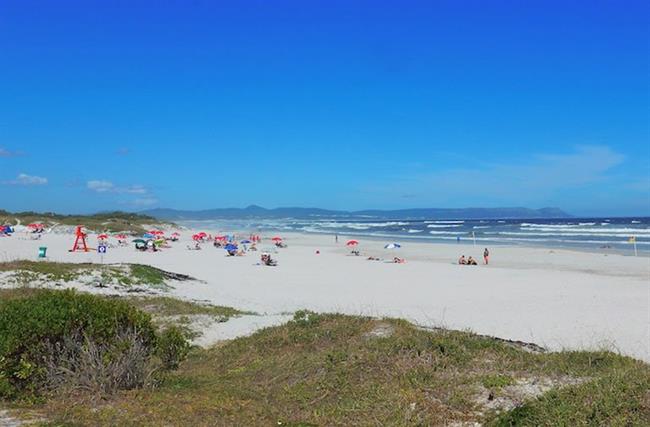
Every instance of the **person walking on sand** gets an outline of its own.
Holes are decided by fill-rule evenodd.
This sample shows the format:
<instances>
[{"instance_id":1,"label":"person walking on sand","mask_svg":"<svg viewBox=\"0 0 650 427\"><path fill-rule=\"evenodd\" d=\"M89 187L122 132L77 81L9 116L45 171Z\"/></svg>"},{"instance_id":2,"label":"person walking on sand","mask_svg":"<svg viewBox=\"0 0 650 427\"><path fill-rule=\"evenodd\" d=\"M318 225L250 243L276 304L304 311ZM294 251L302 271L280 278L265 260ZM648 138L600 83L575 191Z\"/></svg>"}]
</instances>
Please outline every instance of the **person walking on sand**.
<instances>
[{"instance_id":1,"label":"person walking on sand","mask_svg":"<svg viewBox=\"0 0 650 427\"><path fill-rule=\"evenodd\" d=\"M338 234L335 234L335 243L338 243Z\"/></svg>"},{"instance_id":2,"label":"person walking on sand","mask_svg":"<svg viewBox=\"0 0 650 427\"><path fill-rule=\"evenodd\" d=\"M489 259L489 251L486 247L483 254L484 260L485 265L488 265Z\"/></svg>"}]
</instances>

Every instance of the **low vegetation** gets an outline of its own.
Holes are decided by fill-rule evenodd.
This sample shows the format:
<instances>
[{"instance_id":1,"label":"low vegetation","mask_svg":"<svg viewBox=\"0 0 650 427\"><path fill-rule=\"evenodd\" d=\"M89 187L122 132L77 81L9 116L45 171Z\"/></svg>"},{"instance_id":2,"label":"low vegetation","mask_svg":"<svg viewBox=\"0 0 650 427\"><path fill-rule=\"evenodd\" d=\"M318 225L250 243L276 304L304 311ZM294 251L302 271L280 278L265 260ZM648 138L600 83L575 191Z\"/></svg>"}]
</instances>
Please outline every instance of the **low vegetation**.
<instances>
[{"instance_id":1,"label":"low vegetation","mask_svg":"<svg viewBox=\"0 0 650 427\"><path fill-rule=\"evenodd\" d=\"M57 225L63 225L72 226L83 225L88 229L97 232L127 232L135 234L140 234L146 231L145 226L150 225L160 224L161 220L145 215L118 211L112 212L101 213L90 215L64 215L48 212L43 213L31 212L22 212L12 213L4 210L0 210L0 224L6 224L15 225L19 222L23 224L36 223L42 223L48 226Z\"/></svg>"},{"instance_id":2,"label":"low vegetation","mask_svg":"<svg viewBox=\"0 0 650 427\"><path fill-rule=\"evenodd\" d=\"M339 315L325 315L300 311L289 324L262 330L251 336L237 339L207 350L192 349L176 371L168 373L156 388L139 388L121 391L109 397L103 405L54 398L37 408L54 424L73 425L302 425L459 425L476 422L493 426L586 425L650 425L650 369L647 364L609 352L530 352L519 346L465 332L422 330L404 321Z\"/></svg>"},{"instance_id":3,"label":"low vegetation","mask_svg":"<svg viewBox=\"0 0 650 427\"><path fill-rule=\"evenodd\" d=\"M103 396L145 385L156 371L175 368L186 355L189 348L186 338L178 329L170 328L157 335L149 315L123 301L74 292L41 290L27 293L21 296L14 295L0 302L0 397L4 399L31 399L43 397L55 392L57 396L75 394Z\"/></svg>"}]
</instances>

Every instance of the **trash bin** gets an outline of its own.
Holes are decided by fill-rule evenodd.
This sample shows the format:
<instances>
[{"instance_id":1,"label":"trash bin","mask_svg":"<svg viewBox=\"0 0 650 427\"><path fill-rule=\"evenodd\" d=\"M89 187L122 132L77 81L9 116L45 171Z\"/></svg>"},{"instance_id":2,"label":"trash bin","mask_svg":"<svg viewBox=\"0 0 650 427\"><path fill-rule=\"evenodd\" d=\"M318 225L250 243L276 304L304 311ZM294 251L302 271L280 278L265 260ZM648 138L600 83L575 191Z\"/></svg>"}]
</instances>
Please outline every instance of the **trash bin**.
<instances>
[{"instance_id":1,"label":"trash bin","mask_svg":"<svg viewBox=\"0 0 650 427\"><path fill-rule=\"evenodd\" d=\"M46 257L47 247L39 247L39 251L38 256L40 258L44 258Z\"/></svg>"}]
</instances>

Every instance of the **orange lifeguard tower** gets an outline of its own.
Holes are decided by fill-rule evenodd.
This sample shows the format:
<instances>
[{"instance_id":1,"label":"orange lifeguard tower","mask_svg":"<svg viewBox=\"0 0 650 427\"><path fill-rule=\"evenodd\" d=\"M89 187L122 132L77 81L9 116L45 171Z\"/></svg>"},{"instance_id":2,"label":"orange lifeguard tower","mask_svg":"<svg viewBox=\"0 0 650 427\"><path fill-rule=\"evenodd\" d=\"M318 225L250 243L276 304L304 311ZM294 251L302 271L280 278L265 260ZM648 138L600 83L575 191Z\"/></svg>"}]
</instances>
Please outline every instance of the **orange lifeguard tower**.
<instances>
[{"instance_id":1,"label":"orange lifeguard tower","mask_svg":"<svg viewBox=\"0 0 650 427\"><path fill-rule=\"evenodd\" d=\"M87 234L83 232L83 226L77 226L75 233L76 237L73 248L68 252L82 251L87 252L89 251L86 240Z\"/></svg>"}]
</instances>

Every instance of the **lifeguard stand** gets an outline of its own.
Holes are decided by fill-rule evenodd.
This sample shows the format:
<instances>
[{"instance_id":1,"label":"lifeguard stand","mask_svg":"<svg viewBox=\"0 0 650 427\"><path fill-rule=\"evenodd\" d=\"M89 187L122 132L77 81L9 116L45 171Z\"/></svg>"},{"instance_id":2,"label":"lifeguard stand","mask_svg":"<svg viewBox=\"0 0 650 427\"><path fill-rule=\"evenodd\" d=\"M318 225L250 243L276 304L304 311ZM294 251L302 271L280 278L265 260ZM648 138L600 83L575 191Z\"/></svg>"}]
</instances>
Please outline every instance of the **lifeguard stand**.
<instances>
[{"instance_id":1,"label":"lifeguard stand","mask_svg":"<svg viewBox=\"0 0 650 427\"><path fill-rule=\"evenodd\" d=\"M89 251L86 240L87 234L83 232L83 226L77 226L75 233L76 237L73 248L68 252L82 251L87 252Z\"/></svg>"}]
</instances>

